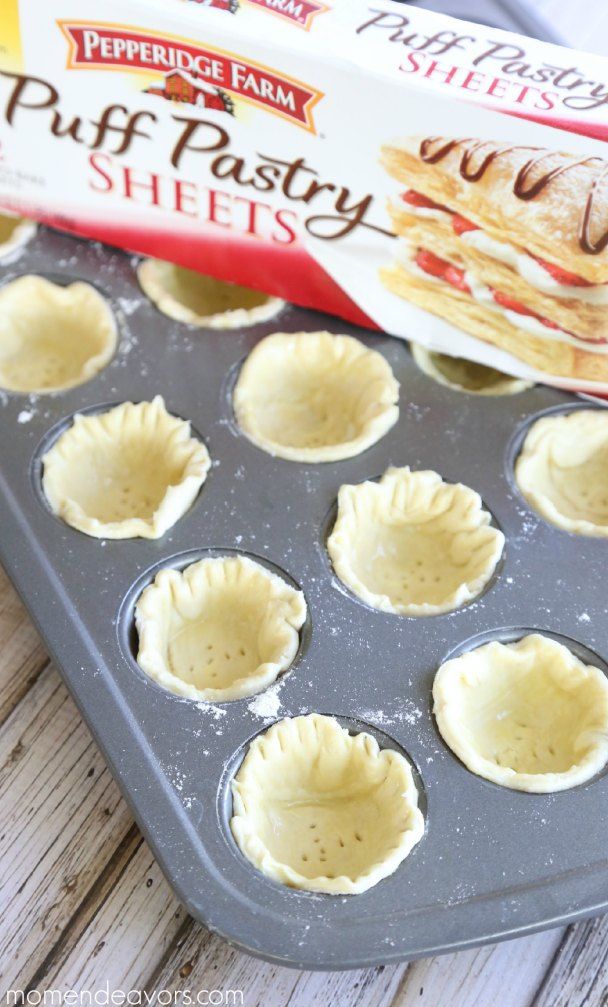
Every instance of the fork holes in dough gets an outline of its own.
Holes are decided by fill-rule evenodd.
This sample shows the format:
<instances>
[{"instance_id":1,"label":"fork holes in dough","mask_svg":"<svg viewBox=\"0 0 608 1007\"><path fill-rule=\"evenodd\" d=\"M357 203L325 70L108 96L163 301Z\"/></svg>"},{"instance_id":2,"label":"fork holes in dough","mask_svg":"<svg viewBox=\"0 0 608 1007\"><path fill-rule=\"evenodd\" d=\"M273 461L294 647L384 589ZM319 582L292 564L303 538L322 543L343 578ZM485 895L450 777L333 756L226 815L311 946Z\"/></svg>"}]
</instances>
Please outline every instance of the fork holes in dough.
<instances>
[{"instance_id":1,"label":"fork holes in dough","mask_svg":"<svg viewBox=\"0 0 608 1007\"><path fill-rule=\"evenodd\" d=\"M370 607L400 615L415 616L433 615L454 610L477 598L490 585L502 557L504 537L476 491L460 484L446 484L437 473L426 471L414 472L407 468L391 468L378 480L340 487L333 526L330 515L325 524L327 535L325 546L335 574L348 589Z\"/></svg>"},{"instance_id":2,"label":"fork holes in dough","mask_svg":"<svg viewBox=\"0 0 608 1007\"><path fill-rule=\"evenodd\" d=\"M585 782L604 769L608 760L608 682L606 663L576 642L555 634L521 631L499 631L480 635L460 648L440 666L433 683L434 715L441 737L470 771L490 781L512 789L541 793L565 790Z\"/></svg>"},{"instance_id":3,"label":"fork holes in dough","mask_svg":"<svg viewBox=\"0 0 608 1007\"><path fill-rule=\"evenodd\" d=\"M60 425L61 432L50 431L37 451L34 467L41 476L42 494L53 513L67 524L93 537L118 539L133 538L159 538L187 512L205 481L211 462L205 445L192 434L189 423L169 413L161 397L157 396L150 402L124 402L109 408L95 407L72 417Z\"/></svg>"},{"instance_id":4,"label":"fork holes in dough","mask_svg":"<svg viewBox=\"0 0 608 1007\"><path fill-rule=\"evenodd\" d=\"M386 434L398 418L398 384L385 357L354 337L323 332L275 333L262 339L253 349L242 366L233 390L233 409L238 428L248 439L271 455L297 462L320 463L349 458L364 451Z\"/></svg>"},{"instance_id":5,"label":"fork holes in dough","mask_svg":"<svg viewBox=\"0 0 608 1007\"><path fill-rule=\"evenodd\" d=\"M306 618L306 605L303 595L279 575L244 555L233 553L204 558L179 570L170 566L161 570L135 600L134 611L138 637L137 661L142 670L165 689L187 698L219 702L246 697L262 691L293 663L300 646L300 633Z\"/></svg>"},{"instance_id":6,"label":"fork holes in dough","mask_svg":"<svg viewBox=\"0 0 608 1007\"><path fill-rule=\"evenodd\" d=\"M418 792L423 809L425 805L423 788L417 791L418 776L393 743L381 750L371 735L344 728L335 718L314 714L280 722L259 734L247 747L247 754L232 777L233 794L231 827L236 842L247 859L260 866L258 858L266 848L262 870L270 877L292 887L335 894L353 894L365 890L393 871L423 835L424 820L416 805ZM363 815L369 818L368 828L352 830L353 816L357 822ZM330 732L322 740L317 754L316 745L319 731ZM230 815L230 804L226 797L225 811Z\"/></svg>"},{"instance_id":7,"label":"fork holes in dough","mask_svg":"<svg viewBox=\"0 0 608 1007\"><path fill-rule=\"evenodd\" d=\"M67 284L57 283L37 274L25 274L0 287L0 387L10 391L41 394L64 390L86 383L108 365L115 352L118 338L117 324L109 304L91 283L76 280Z\"/></svg>"}]
</instances>

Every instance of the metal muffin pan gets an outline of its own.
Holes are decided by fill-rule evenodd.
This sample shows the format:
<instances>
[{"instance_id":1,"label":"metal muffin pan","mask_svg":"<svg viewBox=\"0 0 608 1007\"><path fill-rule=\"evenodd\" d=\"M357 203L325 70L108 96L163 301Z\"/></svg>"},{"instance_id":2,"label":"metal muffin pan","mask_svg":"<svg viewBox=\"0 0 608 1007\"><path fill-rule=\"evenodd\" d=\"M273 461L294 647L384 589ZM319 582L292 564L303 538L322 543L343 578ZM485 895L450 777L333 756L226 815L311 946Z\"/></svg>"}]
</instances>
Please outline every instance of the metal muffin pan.
<instances>
[{"instance_id":1,"label":"metal muffin pan","mask_svg":"<svg viewBox=\"0 0 608 1007\"><path fill-rule=\"evenodd\" d=\"M547 409L581 408L576 398L540 385L517 395L491 398L464 394L440 386L418 369L403 341L359 330L334 318L289 306L272 321L233 333L194 329L162 316L140 291L132 256L41 228L22 254L1 269L0 283L29 272L92 282L109 300L119 320L120 344L111 364L90 382L63 393L39 396L3 393L0 404L0 557L27 605L171 885L193 915L240 948L270 960L298 967L345 969L427 955L521 934L608 908L608 858L605 835L608 776L603 774L584 786L556 795L531 795L503 789L469 773L443 744L431 714L431 686L435 671L447 656L493 637L516 638L530 629L562 635L606 672L608 621L604 584L608 542L572 536L553 528L530 510L512 481L513 460L525 426ZM337 897L292 891L265 878L244 859L231 837L229 783L251 739L279 717L314 711L335 715L352 730L370 730L380 742L403 751L415 768L427 833L394 875L360 896ZM390 464L435 469L448 481L461 481L478 490L506 536L505 558L487 592L454 614L409 619L371 610L349 593L333 576L324 544L340 484L378 477ZM309 613L296 662L278 684L259 696L215 706L179 699L151 682L137 667L133 607L139 592L163 565L182 566L206 554L239 551L270 565L305 591ZM214 464L192 509L160 540L99 541L71 529L50 512L40 487L40 455L74 413L125 400L146 400L161 392L170 411L188 419L209 450ZM387 357L401 386L399 422L380 442L356 458L330 464L304 465L273 458L246 440L234 422L230 395L237 369L254 344L268 332L322 329L355 334Z\"/></svg>"}]
</instances>

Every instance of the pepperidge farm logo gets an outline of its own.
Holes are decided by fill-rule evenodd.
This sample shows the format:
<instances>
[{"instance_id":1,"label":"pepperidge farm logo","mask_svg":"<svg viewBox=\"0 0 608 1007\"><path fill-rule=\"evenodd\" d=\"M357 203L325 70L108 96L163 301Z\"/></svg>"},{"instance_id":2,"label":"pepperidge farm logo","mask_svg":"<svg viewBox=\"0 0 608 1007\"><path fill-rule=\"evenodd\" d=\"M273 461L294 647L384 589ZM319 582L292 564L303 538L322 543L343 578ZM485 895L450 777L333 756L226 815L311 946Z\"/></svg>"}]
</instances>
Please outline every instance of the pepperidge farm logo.
<instances>
[{"instance_id":1,"label":"pepperidge farm logo","mask_svg":"<svg viewBox=\"0 0 608 1007\"><path fill-rule=\"evenodd\" d=\"M248 4L257 7L291 22L301 28L308 31L315 16L329 9L327 5L316 0L245 0Z\"/></svg>"},{"instance_id":2,"label":"pepperidge farm logo","mask_svg":"<svg viewBox=\"0 0 608 1007\"><path fill-rule=\"evenodd\" d=\"M170 100L232 113L234 109L234 99L243 100L294 123L310 132L316 132L312 113L313 109L323 96L322 92L264 65L241 59L238 55L174 36L159 34L131 26L61 20L57 22L69 44L67 68L71 70L109 70L143 73L153 78L158 74L160 82L146 88L146 92Z\"/></svg>"},{"instance_id":3,"label":"pepperidge farm logo","mask_svg":"<svg viewBox=\"0 0 608 1007\"><path fill-rule=\"evenodd\" d=\"M315 16L329 9L328 5L318 0L188 0L203 6L224 10L234 14L244 6L252 6L276 15L307 31L309 30Z\"/></svg>"}]
</instances>

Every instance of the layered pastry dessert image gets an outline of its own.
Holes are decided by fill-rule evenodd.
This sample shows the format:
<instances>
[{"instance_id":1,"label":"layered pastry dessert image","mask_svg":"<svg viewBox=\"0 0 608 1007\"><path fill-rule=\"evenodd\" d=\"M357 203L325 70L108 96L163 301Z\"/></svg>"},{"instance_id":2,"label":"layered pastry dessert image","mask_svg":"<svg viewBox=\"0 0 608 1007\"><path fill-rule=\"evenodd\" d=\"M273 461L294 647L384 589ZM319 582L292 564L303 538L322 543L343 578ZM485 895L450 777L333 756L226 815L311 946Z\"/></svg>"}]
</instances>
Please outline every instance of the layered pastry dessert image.
<instances>
[{"instance_id":1,"label":"layered pastry dessert image","mask_svg":"<svg viewBox=\"0 0 608 1007\"><path fill-rule=\"evenodd\" d=\"M394 262L381 270L381 280L392 293L444 319L465 332L494 345L540 371L561 377L595 381L608 381L608 163L597 155L582 157L540 148L480 139L431 136L406 138L382 148L382 165L401 187L390 202L389 210L398 245Z\"/></svg>"}]
</instances>

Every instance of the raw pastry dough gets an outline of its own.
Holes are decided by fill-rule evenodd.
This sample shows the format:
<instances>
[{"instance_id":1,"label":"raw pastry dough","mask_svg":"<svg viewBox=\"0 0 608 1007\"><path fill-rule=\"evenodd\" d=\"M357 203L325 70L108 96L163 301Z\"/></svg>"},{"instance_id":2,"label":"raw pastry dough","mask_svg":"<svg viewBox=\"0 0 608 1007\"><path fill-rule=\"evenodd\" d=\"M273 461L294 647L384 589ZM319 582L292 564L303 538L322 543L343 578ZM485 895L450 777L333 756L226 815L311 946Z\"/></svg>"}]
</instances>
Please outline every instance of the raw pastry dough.
<instances>
[{"instance_id":1,"label":"raw pastry dough","mask_svg":"<svg viewBox=\"0 0 608 1007\"><path fill-rule=\"evenodd\" d=\"M468 360L430 351L420 344L412 343L411 348L413 357L421 370L440 384L458 391L486 396L497 396L517 393L532 387L532 383L511 377L496 369Z\"/></svg>"},{"instance_id":2,"label":"raw pastry dough","mask_svg":"<svg viewBox=\"0 0 608 1007\"><path fill-rule=\"evenodd\" d=\"M306 604L302 593L262 566L241 555L202 559L182 571L163 569L143 592L136 605L135 616L139 639L138 663L145 672L167 690L190 699L217 702L249 696L264 689L292 664L299 646L299 633L306 616Z\"/></svg>"},{"instance_id":3,"label":"raw pastry dough","mask_svg":"<svg viewBox=\"0 0 608 1007\"><path fill-rule=\"evenodd\" d=\"M313 714L280 721L253 741L232 785L234 815L230 824L236 841L246 858L268 877L291 887L334 894L359 894L394 872L424 833L424 818L418 807L418 795L408 761L393 750L380 750L375 738L365 732L352 736L332 717Z\"/></svg>"},{"instance_id":4,"label":"raw pastry dough","mask_svg":"<svg viewBox=\"0 0 608 1007\"><path fill-rule=\"evenodd\" d=\"M261 340L248 357L241 371L234 393L234 409L240 427L250 440L272 455L299 462L329 462L357 455L378 441L394 424L398 417L398 384L386 359L353 337L322 332L275 333Z\"/></svg>"},{"instance_id":5,"label":"raw pastry dough","mask_svg":"<svg viewBox=\"0 0 608 1007\"><path fill-rule=\"evenodd\" d=\"M4 214L0 214L0 258L3 258L11 253L24 246L36 232L36 224L29 220Z\"/></svg>"},{"instance_id":6,"label":"raw pastry dough","mask_svg":"<svg viewBox=\"0 0 608 1007\"><path fill-rule=\"evenodd\" d=\"M534 509L550 522L560 528L576 534L598 537L608 537L608 409L591 409L541 418L531 426L516 464L515 475L519 488Z\"/></svg>"},{"instance_id":7,"label":"raw pastry dough","mask_svg":"<svg viewBox=\"0 0 608 1007\"><path fill-rule=\"evenodd\" d=\"M440 732L449 747L473 773L511 789L542 793L564 790L587 781L608 762L608 680L598 668L584 665L563 645L539 634L532 634L515 643L505 644L494 641L447 662L438 671L433 685L434 710Z\"/></svg>"},{"instance_id":8,"label":"raw pastry dough","mask_svg":"<svg viewBox=\"0 0 608 1007\"><path fill-rule=\"evenodd\" d=\"M504 548L503 533L490 525L491 516L483 507L481 498L475 491L461 484L447 484L433 471L412 471L405 467L388 469L378 483L369 481L356 485L342 485L339 490L337 520L326 544L336 574L345 585L367 604L382 611L403 615L424 616L447 612L460 607L479 595L492 576Z\"/></svg>"},{"instance_id":9,"label":"raw pastry dough","mask_svg":"<svg viewBox=\"0 0 608 1007\"><path fill-rule=\"evenodd\" d=\"M144 292L162 313L175 320L196 326L223 329L243 327L265 321L275 316L284 305L284 301L257 290L218 280L212 277L157 259L146 259L138 266L138 278Z\"/></svg>"},{"instance_id":10,"label":"raw pastry dough","mask_svg":"<svg viewBox=\"0 0 608 1007\"><path fill-rule=\"evenodd\" d=\"M62 434L43 458L43 488L52 510L68 524L93 537L119 539L139 537L152 539L161 537L188 510L205 480L210 464L208 452L201 442L190 435L190 424L171 415L166 411L162 397L156 396L152 402L124 403L104 413L84 416L77 414L71 427Z\"/></svg>"},{"instance_id":11,"label":"raw pastry dough","mask_svg":"<svg viewBox=\"0 0 608 1007\"><path fill-rule=\"evenodd\" d=\"M88 381L108 364L116 349L117 329L112 312L100 294L88 283L76 282L64 287L37 275L25 275L0 288L0 386L13 391L40 393L67 389Z\"/></svg>"}]
</instances>

